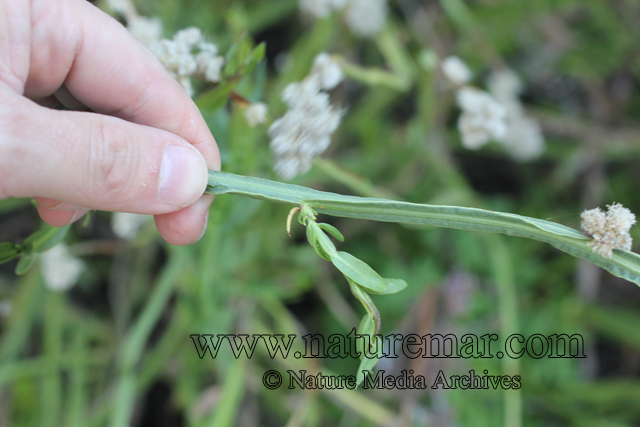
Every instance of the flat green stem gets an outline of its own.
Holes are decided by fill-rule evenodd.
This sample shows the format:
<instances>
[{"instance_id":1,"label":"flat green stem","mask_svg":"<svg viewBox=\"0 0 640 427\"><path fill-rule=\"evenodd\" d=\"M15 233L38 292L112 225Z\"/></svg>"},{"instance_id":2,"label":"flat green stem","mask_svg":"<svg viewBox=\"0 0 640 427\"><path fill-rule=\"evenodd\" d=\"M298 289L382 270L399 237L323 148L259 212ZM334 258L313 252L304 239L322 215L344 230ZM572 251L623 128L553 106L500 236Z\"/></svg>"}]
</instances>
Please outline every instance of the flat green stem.
<instances>
[{"instance_id":1,"label":"flat green stem","mask_svg":"<svg viewBox=\"0 0 640 427\"><path fill-rule=\"evenodd\" d=\"M209 183L206 192L212 194L237 194L254 198L293 205L305 204L321 213L334 216L442 227L476 231L499 233L542 241L548 243L573 256L585 259L617 276L640 285L640 256L632 252L615 249L611 260L593 252L588 243L591 239L576 230L557 223L511 214L472 208L419 204L382 199L347 196L314 190L309 188L262 179L221 172L209 171Z\"/></svg>"}]
</instances>

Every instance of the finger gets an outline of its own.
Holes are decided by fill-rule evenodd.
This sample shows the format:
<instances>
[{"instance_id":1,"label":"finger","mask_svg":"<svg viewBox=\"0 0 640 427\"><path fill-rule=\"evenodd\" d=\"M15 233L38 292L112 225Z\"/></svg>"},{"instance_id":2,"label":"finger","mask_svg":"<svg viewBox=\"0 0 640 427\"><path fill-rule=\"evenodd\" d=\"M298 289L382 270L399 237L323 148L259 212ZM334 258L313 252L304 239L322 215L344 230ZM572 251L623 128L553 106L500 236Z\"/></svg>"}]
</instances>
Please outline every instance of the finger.
<instances>
[{"instance_id":1,"label":"finger","mask_svg":"<svg viewBox=\"0 0 640 427\"><path fill-rule=\"evenodd\" d=\"M220 170L220 157L215 141L195 104L178 83L167 72L151 51L134 38L122 25L84 0L62 0L54 2L47 0L33 0L32 4L31 19L33 23L31 48L31 66L25 90L27 96L39 98L55 92L63 83L73 97L94 111L115 116L138 123L172 132L193 144L203 155L210 169Z\"/></svg>"},{"instance_id":2,"label":"finger","mask_svg":"<svg viewBox=\"0 0 640 427\"><path fill-rule=\"evenodd\" d=\"M214 198L213 195L205 195L199 201L192 205L179 211L167 214L155 216L155 223L158 230L168 243L181 246L193 243L200 239L206 230L209 214L209 208Z\"/></svg>"},{"instance_id":3,"label":"finger","mask_svg":"<svg viewBox=\"0 0 640 427\"><path fill-rule=\"evenodd\" d=\"M90 209L84 209L72 211L61 211L51 210L38 206L37 209L40 216L44 222L52 226L59 227L63 227L78 220L88 213Z\"/></svg>"},{"instance_id":4,"label":"finger","mask_svg":"<svg viewBox=\"0 0 640 427\"><path fill-rule=\"evenodd\" d=\"M48 110L15 94L11 95L6 87L0 86L0 99L7 95L9 107L0 110L0 197L44 197L93 209L151 214L159 214L172 212L195 202L201 197L206 187L208 176L207 166L201 154L190 144L174 134L157 129L130 123L116 118L91 113ZM46 141L42 135L50 135Z\"/></svg>"}]
</instances>

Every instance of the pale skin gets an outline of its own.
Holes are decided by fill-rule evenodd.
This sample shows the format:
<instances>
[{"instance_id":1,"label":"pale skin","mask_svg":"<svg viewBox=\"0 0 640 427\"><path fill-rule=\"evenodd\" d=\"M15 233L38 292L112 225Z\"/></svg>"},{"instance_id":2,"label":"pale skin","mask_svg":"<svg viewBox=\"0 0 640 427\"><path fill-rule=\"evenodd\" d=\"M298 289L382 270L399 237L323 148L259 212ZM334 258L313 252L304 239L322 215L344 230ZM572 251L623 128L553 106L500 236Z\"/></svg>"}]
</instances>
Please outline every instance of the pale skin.
<instances>
[{"instance_id":1,"label":"pale skin","mask_svg":"<svg viewBox=\"0 0 640 427\"><path fill-rule=\"evenodd\" d=\"M79 219L89 210L101 210L153 214L158 231L167 242L177 245L187 245L196 241L203 235L213 195L202 195L206 187L207 169L220 170L220 157L216 143L196 105L149 50L116 21L84 0L0 0L0 199L11 197L35 197L42 220L51 225L63 226ZM79 111L64 111L47 108L57 103Z\"/></svg>"}]
</instances>

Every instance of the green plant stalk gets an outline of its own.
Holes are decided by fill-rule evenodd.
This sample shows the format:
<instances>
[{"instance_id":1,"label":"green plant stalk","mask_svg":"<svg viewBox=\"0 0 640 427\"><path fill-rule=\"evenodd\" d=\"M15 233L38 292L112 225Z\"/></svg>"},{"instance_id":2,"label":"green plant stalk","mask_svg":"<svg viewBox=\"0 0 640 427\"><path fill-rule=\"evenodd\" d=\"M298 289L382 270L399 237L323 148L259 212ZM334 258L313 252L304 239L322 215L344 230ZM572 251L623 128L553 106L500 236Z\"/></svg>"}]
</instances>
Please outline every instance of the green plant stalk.
<instances>
[{"instance_id":1,"label":"green plant stalk","mask_svg":"<svg viewBox=\"0 0 640 427\"><path fill-rule=\"evenodd\" d=\"M246 370L247 358L240 358L232 361L225 379L220 400L213 411L209 425L212 427L222 427L235 425L239 412L245 387L247 368Z\"/></svg>"},{"instance_id":2,"label":"green plant stalk","mask_svg":"<svg viewBox=\"0 0 640 427\"><path fill-rule=\"evenodd\" d=\"M515 282L512 257L506 244L501 236L493 235L485 235L485 241L489 250L489 257L495 283L498 293L498 302L500 321L500 330L501 336L506 337L519 333L518 308L517 292L515 288ZM522 389L516 390L504 390L504 427L522 427ZM506 357L501 360L503 373L512 377L520 374L520 359Z\"/></svg>"},{"instance_id":3,"label":"green plant stalk","mask_svg":"<svg viewBox=\"0 0 640 427\"><path fill-rule=\"evenodd\" d=\"M143 354L144 348L153 328L163 312L171 296L182 269L186 262L186 251L177 248L172 250L169 262L161 274L157 284L142 312L126 337L118 355L119 377L116 383L115 401L111 418L111 426L116 427L128 425L132 415L135 402L138 379L137 365Z\"/></svg>"},{"instance_id":4,"label":"green plant stalk","mask_svg":"<svg viewBox=\"0 0 640 427\"><path fill-rule=\"evenodd\" d=\"M69 397L65 412L65 425L69 427L79 427L85 425L86 410L88 397L87 382L87 369L83 362L89 357L86 351L87 345L87 338L84 324L79 324L75 329L74 334L72 348L74 362L69 374Z\"/></svg>"},{"instance_id":5,"label":"green plant stalk","mask_svg":"<svg viewBox=\"0 0 640 427\"><path fill-rule=\"evenodd\" d=\"M46 295L45 315L43 345L47 364L49 365L49 372L42 379L42 389L41 408L42 426L58 426L61 420L62 396L62 380L59 366L63 343L62 344L64 329L64 298L61 294L48 291Z\"/></svg>"},{"instance_id":6,"label":"green plant stalk","mask_svg":"<svg viewBox=\"0 0 640 427\"><path fill-rule=\"evenodd\" d=\"M640 255L629 251L615 250L612 258L608 259L594 252L588 244L591 239L576 230L553 222L507 213L503 213L474 208L419 204L382 199L347 196L310 189L305 187L227 173L210 171L206 194L237 194L254 198L293 205L307 205L320 213L334 216L421 225L425 225L466 230L499 233L543 241L573 256L585 259L617 276L640 285Z\"/></svg>"},{"instance_id":7,"label":"green plant stalk","mask_svg":"<svg viewBox=\"0 0 640 427\"><path fill-rule=\"evenodd\" d=\"M32 327L35 320L39 315L39 311L41 307L41 296L43 291L38 272L34 271L22 277L14 302L11 316L8 323L4 328L0 342L0 366L6 366L7 363L18 357L28 339Z\"/></svg>"}]
</instances>

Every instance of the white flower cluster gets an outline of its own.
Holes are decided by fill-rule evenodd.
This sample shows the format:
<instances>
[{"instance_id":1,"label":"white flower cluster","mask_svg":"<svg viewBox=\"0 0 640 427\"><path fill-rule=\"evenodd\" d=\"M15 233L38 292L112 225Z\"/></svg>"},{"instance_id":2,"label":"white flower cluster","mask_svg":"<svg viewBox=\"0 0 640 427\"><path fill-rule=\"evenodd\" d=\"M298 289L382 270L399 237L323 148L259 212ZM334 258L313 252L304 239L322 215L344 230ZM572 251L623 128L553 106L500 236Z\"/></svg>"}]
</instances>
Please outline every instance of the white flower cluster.
<instances>
[{"instance_id":1,"label":"white flower cluster","mask_svg":"<svg viewBox=\"0 0 640 427\"><path fill-rule=\"evenodd\" d=\"M386 0L300 0L300 8L303 13L318 19L324 18L331 14L334 10L339 10L344 9L344 19L346 24L353 34L360 37L371 37L380 31L384 26L386 22L388 11Z\"/></svg>"},{"instance_id":2,"label":"white flower cluster","mask_svg":"<svg viewBox=\"0 0 640 427\"><path fill-rule=\"evenodd\" d=\"M307 172L311 167L313 159L325 151L330 144L332 134L339 126L343 112L332 107L330 103L329 94L322 90L331 90L342 81L343 77L338 65L334 63L330 56L326 54L321 54L316 58L311 74L301 82L288 85L282 93L282 98L289 108L288 112L269 127L270 149L275 158L274 170L282 178L288 180L299 174Z\"/></svg>"},{"instance_id":3,"label":"white flower cluster","mask_svg":"<svg viewBox=\"0 0 640 427\"><path fill-rule=\"evenodd\" d=\"M220 81L220 73L225 61L223 57L217 56L218 50L215 45L206 41L198 28L191 27L176 33L172 40L165 39L152 43L150 47L172 76L177 79L189 95L194 95L190 77L202 78L213 83Z\"/></svg>"},{"instance_id":4,"label":"white flower cluster","mask_svg":"<svg viewBox=\"0 0 640 427\"><path fill-rule=\"evenodd\" d=\"M457 86L465 84L469 82L473 76L472 73L464 62L458 56L450 56L442 60L440 65L444 75L450 82Z\"/></svg>"},{"instance_id":5,"label":"white flower cluster","mask_svg":"<svg viewBox=\"0 0 640 427\"><path fill-rule=\"evenodd\" d=\"M469 86L464 86L457 92L457 102L463 113L459 116L458 126L462 136L462 140L463 144L466 148L475 150L480 148L491 140L499 140L505 137L507 130L505 120L506 116L506 112L505 108L486 92Z\"/></svg>"},{"instance_id":6,"label":"white flower cluster","mask_svg":"<svg viewBox=\"0 0 640 427\"><path fill-rule=\"evenodd\" d=\"M316 56L311 72L311 77L319 80L320 86L323 90L331 90L334 88L344 80L344 76L339 64L328 54L323 52Z\"/></svg>"},{"instance_id":7,"label":"white flower cluster","mask_svg":"<svg viewBox=\"0 0 640 427\"><path fill-rule=\"evenodd\" d=\"M45 285L51 290L57 292L62 292L68 290L76 284L78 278L85 268L84 264L81 260L70 255L67 246L62 243L45 252L42 256L41 270Z\"/></svg>"},{"instance_id":8,"label":"white flower cluster","mask_svg":"<svg viewBox=\"0 0 640 427\"><path fill-rule=\"evenodd\" d=\"M112 229L115 235L120 238L126 240L131 240L136 237L142 227L150 218L150 216L138 214L117 212L112 215Z\"/></svg>"},{"instance_id":9,"label":"white flower cluster","mask_svg":"<svg viewBox=\"0 0 640 427\"><path fill-rule=\"evenodd\" d=\"M129 23L128 28L131 33L150 48L169 72L182 86L189 95L193 96L193 88L191 82L192 77L202 79L214 83L219 82L221 77L220 73L224 63L224 58L217 55L218 50L216 45L206 41L198 28L192 27L177 32L172 39L161 39L162 29L162 22L157 18L150 18L138 17Z\"/></svg>"},{"instance_id":10,"label":"white flower cluster","mask_svg":"<svg viewBox=\"0 0 640 427\"><path fill-rule=\"evenodd\" d=\"M345 22L353 34L362 37L369 37L374 35L380 31L384 26L386 22L388 12L387 7L386 0L349 0L344 16Z\"/></svg>"},{"instance_id":11,"label":"white flower cluster","mask_svg":"<svg viewBox=\"0 0 640 427\"><path fill-rule=\"evenodd\" d=\"M492 73L489 80L489 86L491 94L466 84L472 79L472 73L460 58L452 56L441 61L440 65L444 75L452 84L458 87L457 100L459 106L462 110L458 123L458 128L461 133L463 145L469 149L478 149L492 140L500 142L514 159L520 161L526 161L534 159L541 155L544 149L544 138L538 122L534 119L526 115L524 108L519 98L522 86L520 81L513 71L507 70Z\"/></svg>"},{"instance_id":12,"label":"white flower cluster","mask_svg":"<svg viewBox=\"0 0 640 427\"><path fill-rule=\"evenodd\" d=\"M189 95L193 97L193 89L190 78L202 79L212 83L218 83L221 78L221 70L224 64L224 58L217 55L218 49L216 45L206 41L202 33L198 28L190 27L176 33L172 39L162 39L163 30L162 21L157 17L145 17L139 16L131 0L107 0L107 4L111 10L124 16L127 21L127 28L131 34L151 49L169 72L182 86Z\"/></svg>"},{"instance_id":13,"label":"white flower cluster","mask_svg":"<svg viewBox=\"0 0 640 427\"><path fill-rule=\"evenodd\" d=\"M620 204L616 203L607 206L606 214L599 208L584 211L581 215L581 227L588 236L592 236L594 240L588 244L593 248L593 251L607 258L612 258L612 250L616 249L631 250L632 244L632 239L629 233L630 228L636 223L636 217L629 209L625 208Z\"/></svg>"},{"instance_id":14,"label":"white flower cluster","mask_svg":"<svg viewBox=\"0 0 640 427\"><path fill-rule=\"evenodd\" d=\"M505 137L501 141L507 150L514 159L520 161L528 161L539 157L544 150L545 142L539 123L533 118L527 116L519 97L522 89L522 85L519 78L513 71L507 69L498 72L494 72L490 75L489 84L490 91L494 98L506 108L507 114L506 120L507 130Z\"/></svg>"}]
</instances>

